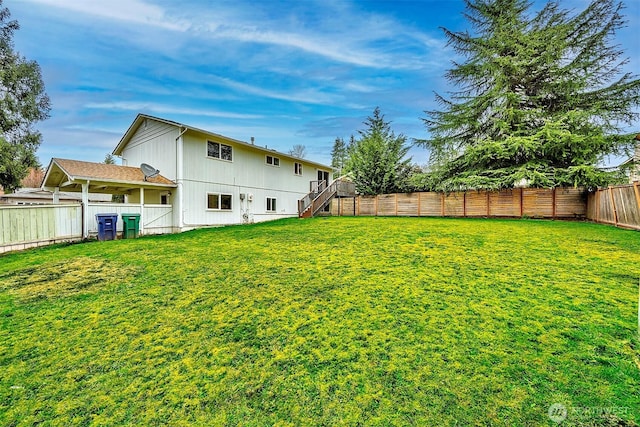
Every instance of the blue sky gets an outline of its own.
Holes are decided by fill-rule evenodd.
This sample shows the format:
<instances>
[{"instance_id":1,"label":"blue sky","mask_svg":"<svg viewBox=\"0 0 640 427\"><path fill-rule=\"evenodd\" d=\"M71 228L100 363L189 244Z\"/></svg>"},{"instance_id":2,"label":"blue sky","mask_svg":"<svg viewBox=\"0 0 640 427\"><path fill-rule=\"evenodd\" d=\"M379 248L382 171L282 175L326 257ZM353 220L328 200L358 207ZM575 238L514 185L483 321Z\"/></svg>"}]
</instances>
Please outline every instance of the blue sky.
<instances>
[{"instance_id":1,"label":"blue sky","mask_svg":"<svg viewBox=\"0 0 640 427\"><path fill-rule=\"evenodd\" d=\"M401 0L391 1L303 0L299 1L109 0L4 0L4 4L21 26L14 39L17 51L40 64L47 91L52 101L51 118L37 125L44 138L37 155L44 167L55 157L101 162L113 149L138 112L174 120L248 142L253 135L257 143L286 153L295 143L307 146L307 159L328 163L334 139L354 134L378 105L394 130L414 139L428 136L420 118L434 106L434 91L444 93L448 87L443 75L454 57L439 27L462 30L470 27L462 15L463 0ZM630 25L615 36L630 60L626 69L640 75L640 0L627 0L625 13ZM416 147L411 152L415 163L426 164L429 153ZM581 10L588 4L588 0L563 0L566 8Z\"/></svg>"}]
</instances>

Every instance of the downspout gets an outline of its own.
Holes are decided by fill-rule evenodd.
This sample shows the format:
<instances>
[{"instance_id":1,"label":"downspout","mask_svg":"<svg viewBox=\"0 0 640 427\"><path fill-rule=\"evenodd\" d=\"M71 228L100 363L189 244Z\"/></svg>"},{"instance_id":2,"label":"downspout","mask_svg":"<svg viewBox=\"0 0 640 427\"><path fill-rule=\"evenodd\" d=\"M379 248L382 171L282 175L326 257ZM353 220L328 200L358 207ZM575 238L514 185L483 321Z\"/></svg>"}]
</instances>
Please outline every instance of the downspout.
<instances>
[{"instance_id":1,"label":"downspout","mask_svg":"<svg viewBox=\"0 0 640 427\"><path fill-rule=\"evenodd\" d=\"M174 213L174 224L177 220L178 231L182 231L184 225L183 210L183 202L184 198L183 193L183 181L184 177L183 173L184 169L183 152L183 135L187 132L188 128L186 126L183 130L179 128L180 132L176 140L176 183L177 185L175 202L177 217Z\"/></svg>"}]
</instances>

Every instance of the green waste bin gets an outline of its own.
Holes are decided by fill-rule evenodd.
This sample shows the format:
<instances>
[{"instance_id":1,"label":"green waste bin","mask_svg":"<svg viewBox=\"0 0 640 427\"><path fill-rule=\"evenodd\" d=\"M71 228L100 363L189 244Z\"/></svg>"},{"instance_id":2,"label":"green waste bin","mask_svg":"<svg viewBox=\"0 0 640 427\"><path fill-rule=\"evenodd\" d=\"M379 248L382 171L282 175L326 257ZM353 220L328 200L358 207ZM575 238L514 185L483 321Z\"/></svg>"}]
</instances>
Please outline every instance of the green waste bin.
<instances>
[{"instance_id":1,"label":"green waste bin","mask_svg":"<svg viewBox=\"0 0 640 427\"><path fill-rule=\"evenodd\" d=\"M137 238L139 233L139 228L140 214L126 214L121 214L123 221L123 239Z\"/></svg>"}]
</instances>

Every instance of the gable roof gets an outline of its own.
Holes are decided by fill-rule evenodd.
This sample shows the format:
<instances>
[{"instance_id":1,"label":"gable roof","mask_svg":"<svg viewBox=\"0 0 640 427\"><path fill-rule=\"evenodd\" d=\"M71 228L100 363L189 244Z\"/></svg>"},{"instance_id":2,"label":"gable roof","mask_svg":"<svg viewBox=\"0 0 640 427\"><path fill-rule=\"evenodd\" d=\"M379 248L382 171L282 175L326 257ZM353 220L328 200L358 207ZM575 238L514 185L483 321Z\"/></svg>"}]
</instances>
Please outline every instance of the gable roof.
<instances>
[{"instance_id":1,"label":"gable roof","mask_svg":"<svg viewBox=\"0 0 640 427\"><path fill-rule=\"evenodd\" d=\"M83 183L90 183L92 192L111 193L119 193L135 188L173 188L178 185L161 175L146 179L143 173L139 168L133 167L65 159L53 158L48 167L42 184L43 188L63 187L66 191L80 191Z\"/></svg>"},{"instance_id":2,"label":"gable roof","mask_svg":"<svg viewBox=\"0 0 640 427\"><path fill-rule=\"evenodd\" d=\"M331 166L301 158L296 157L286 153L279 152L275 150L238 140L219 134L188 125L183 123L139 113L127 130L112 153L113 155L120 156L122 152L139 127L143 124L146 119L152 120L167 124L178 128L182 134L182 132L190 131L202 134L213 139L224 141L245 147L268 154L290 159L297 162L309 164L325 170L334 170Z\"/></svg>"}]
</instances>

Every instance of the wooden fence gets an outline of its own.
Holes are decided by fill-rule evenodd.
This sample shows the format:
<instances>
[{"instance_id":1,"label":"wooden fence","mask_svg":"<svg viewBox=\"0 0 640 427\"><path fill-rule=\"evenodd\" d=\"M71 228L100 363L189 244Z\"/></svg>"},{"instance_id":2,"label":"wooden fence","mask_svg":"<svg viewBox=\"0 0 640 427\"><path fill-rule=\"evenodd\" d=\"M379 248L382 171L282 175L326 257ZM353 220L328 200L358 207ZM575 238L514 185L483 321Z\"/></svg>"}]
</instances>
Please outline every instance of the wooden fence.
<instances>
[{"instance_id":1,"label":"wooden fence","mask_svg":"<svg viewBox=\"0 0 640 427\"><path fill-rule=\"evenodd\" d=\"M80 240L82 236L82 206L78 204L66 205L13 206L4 206L0 208L0 253L15 250L19 250L64 241Z\"/></svg>"},{"instance_id":2,"label":"wooden fence","mask_svg":"<svg viewBox=\"0 0 640 427\"><path fill-rule=\"evenodd\" d=\"M73 204L23 205L0 205L0 253L40 246L61 242L81 240L83 235L83 206L78 203ZM88 220L87 229L90 235L95 236L98 232L98 225L94 214L103 213L110 213L118 215L117 228L118 235L122 232L123 224L121 213L136 213L141 214L141 226L142 234L159 234L170 233L174 231L171 205L152 205L126 204L104 203L89 203L88 208Z\"/></svg>"},{"instance_id":3,"label":"wooden fence","mask_svg":"<svg viewBox=\"0 0 640 427\"><path fill-rule=\"evenodd\" d=\"M633 184L614 186L597 190L588 196L586 217L590 220L600 223L609 224L625 228L640 230L640 182L634 182Z\"/></svg>"},{"instance_id":4,"label":"wooden fence","mask_svg":"<svg viewBox=\"0 0 640 427\"><path fill-rule=\"evenodd\" d=\"M497 191L476 191L447 193L426 192L402 194L389 194L374 196L360 196L353 198L334 199L331 209L332 215L345 216L440 216L463 217L521 217L544 218L585 218L587 214L587 199L586 190L579 188L561 188L553 189L528 188Z\"/></svg>"}]
</instances>

